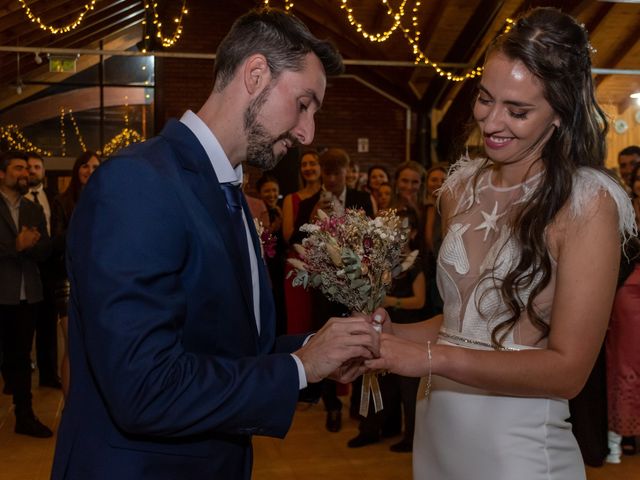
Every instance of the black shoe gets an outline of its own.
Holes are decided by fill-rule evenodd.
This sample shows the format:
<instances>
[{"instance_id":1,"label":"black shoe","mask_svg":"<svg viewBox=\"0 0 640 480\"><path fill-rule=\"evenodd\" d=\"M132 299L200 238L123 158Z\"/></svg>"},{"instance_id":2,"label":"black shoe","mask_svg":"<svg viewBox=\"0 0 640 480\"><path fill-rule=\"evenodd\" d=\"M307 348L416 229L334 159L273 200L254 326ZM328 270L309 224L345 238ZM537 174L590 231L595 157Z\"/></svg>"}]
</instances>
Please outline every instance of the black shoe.
<instances>
[{"instance_id":1,"label":"black shoe","mask_svg":"<svg viewBox=\"0 0 640 480\"><path fill-rule=\"evenodd\" d=\"M637 451L636 440L635 436L623 436L621 442L622 453L625 455L635 455Z\"/></svg>"},{"instance_id":2,"label":"black shoe","mask_svg":"<svg viewBox=\"0 0 640 480\"><path fill-rule=\"evenodd\" d=\"M361 432L355 437L349 440L347 444L348 448L357 448L362 447L373 444L378 443L380 439L377 435L370 434Z\"/></svg>"},{"instance_id":3,"label":"black shoe","mask_svg":"<svg viewBox=\"0 0 640 480\"><path fill-rule=\"evenodd\" d=\"M363 418L360 414L359 411L359 407L357 408L350 408L349 413L350 418L356 420L360 420Z\"/></svg>"},{"instance_id":4,"label":"black shoe","mask_svg":"<svg viewBox=\"0 0 640 480\"><path fill-rule=\"evenodd\" d=\"M333 433L341 431L341 410L332 410L327 412L326 427L328 431Z\"/></svg>"},{"instance_id":5,"label":"black shoe","mask_svg":"<svg viewBox=\"0 0 640 480\"><path fill-rule=\"evenodd\" d=\"M387 438L391 438L400 435L402 432L400 428L396 429L385 429L383 428L381 433L381 437L386 439Z\"/></svg>"},{"instance_id":6,"label":"black shoe","mask_svg":"<svg viewBox=\"0 0 640 480\"><path fill-rule=\"evenodd\" d=\"M404 439L399 442L391 445L390 447L390 451L395 452L411 452L412 450L412 442L411 442Z\"/></svg>"},{"instance_id":7,"label":"black shoe","mask_svg":"<svg viewBox=\"0 0 640 480\"><path fill-rule=\"evenodd\" d=\"M16 417L15 433L26 435L38 438L48 438L53 435L52 431L38 420L34 415L28 415L26 416Z\"/></svg>"},{"instance_id":8,"label":"black shoe","mask_svg":"<svg viewBox=\"0 0 640 480\"><path fill-rule=\"evenodd\" d=\"M41 387L45 387L57 389L62 389L62 384L60 379L56 377L53 378L41 379L39 383L40 388Z\"/></svg>"}]
</instances>

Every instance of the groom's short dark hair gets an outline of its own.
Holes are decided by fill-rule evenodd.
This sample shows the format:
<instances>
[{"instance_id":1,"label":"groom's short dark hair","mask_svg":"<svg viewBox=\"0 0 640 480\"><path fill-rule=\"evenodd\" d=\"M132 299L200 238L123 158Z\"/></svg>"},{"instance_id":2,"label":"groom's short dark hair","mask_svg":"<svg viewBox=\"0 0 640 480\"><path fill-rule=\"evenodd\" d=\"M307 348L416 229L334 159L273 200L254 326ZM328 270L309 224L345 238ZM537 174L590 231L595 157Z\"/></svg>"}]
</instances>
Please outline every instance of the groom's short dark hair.
<instances>
[{"instance_id":1,"label":"groom's short dark hair","mask_svg":"<svg viewBox=\"0 0 640 480\"><path fill-rule=\"evenodd\" d=\"M258 53L264 55L267 60L272 77L277 78L284 70L299 71L304 67L304 58L309 53L314 53L320 60L327 76L338 75L344 71L342 58L336 49L330 42L316 38L298 18L281 10L266 7L252 10L237 19L217 49L214 70L214 90L220 92L227 86L240 64L251 55Z\"/></svg>"}]
</instances>

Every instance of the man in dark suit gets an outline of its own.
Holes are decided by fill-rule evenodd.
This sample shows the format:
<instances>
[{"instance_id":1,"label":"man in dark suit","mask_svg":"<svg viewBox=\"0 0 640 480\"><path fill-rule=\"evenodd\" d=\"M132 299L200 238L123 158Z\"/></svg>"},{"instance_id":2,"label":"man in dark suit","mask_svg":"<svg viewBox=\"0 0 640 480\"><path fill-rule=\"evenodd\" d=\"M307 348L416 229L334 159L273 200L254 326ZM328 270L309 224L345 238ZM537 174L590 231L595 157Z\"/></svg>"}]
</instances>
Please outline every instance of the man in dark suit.
<instances>
[{"instance_id":1,"label":"man in dark suit","mask_svg":"<svg viewBox=\"0 0 640 480\"><path fill-rule=\"evenodd\" d=\"M35 417L32 407L31 380L31 351L35 321L35 305L43 299L38 263L50 253L50 243L46 228L46 223L42 208L22 197L28 190L27 157L23 152L10 151L0 155L0 339L2 371L8 390L12 392L16 418L15 433L43 438L50 437L53 433Z\"/></svg>"},{"instance_id":2,"label":"man in dark suit","mask_svg":"<svg viewBox=\"0 0 640 480\"><path fill-rule=\"evenodd\" d=\"M299 20L278 10L251 11L238 19L217 50L212 94L197 113L187 111L179 121L171 120L158 137L131 147L104 163L91 177L75 209L67 238L67 267L72 288L69 308L70 388L60 425L52 479L182 479L250 479L252 462L251 435L256 434L283 437L293 418L300 389L329 375L350 379L363 372L362 360L377 354L378 338L367 318L334 319L308 340L300 336L275 338L274 306L256 232L241 191L242 162L270 170L296 143L309 144L314 137L314 113L322 106L327 76L342 71L342 61L332 46L313 37Z\"/></svg>"},{"instance_id":3,"label":"man in dark suit","mask_svg":"<svg viewBox=\"0 0 640 480\"><path fill-rule=\"evenodd\" d=\"M35 333L36 356L39 378L39 385L43 387L62 388L58 370L57 327L58 316L56 307L55 294L56 275L58 264L57 259L51 255L38 265L43 286L43 301L37 305ZM41 206L46 220L47 232L51 238L51 205L53 201L53 195L44 186L46 171L43 158L37 152L27 152L28 160L29 190L24 197Z\"/></svg>"},{"instance_id":4,"label":"man in dark suit","mask_svg":"<svg viewBox=\"0 0 640 480\"><path fill-rule=\"evenodd\" d=\"M373 208L369 193L355 190L347 187L347 176L350 159L348 154L344 149L336 148L330 148L320 155L320 163L322 170L322 176L323 188L314 195L300 202L294 235L292 237L292 243L301 243L304 235L300 231L300 227L305 223L313 221L317 218L317 211L321 209L328 214L342 214L346 208L352 209L356 208L363 209L369 217L373 217ZM328 379L323 382L321 390L323 402L327 411L326 424L327 431L338 432L341 428L342 422L341 417L342 401L338 398L337 385L333 380ZM314 290L312 296L314 328L321 328L329 317L335 317L348 315L348 310L343 306L334 302L330 302L321 292ZM351 411L357 411L358 407L352 404ZM359 388L359 383L355 382L355 388Z\"/></svg>"}]
</instances>

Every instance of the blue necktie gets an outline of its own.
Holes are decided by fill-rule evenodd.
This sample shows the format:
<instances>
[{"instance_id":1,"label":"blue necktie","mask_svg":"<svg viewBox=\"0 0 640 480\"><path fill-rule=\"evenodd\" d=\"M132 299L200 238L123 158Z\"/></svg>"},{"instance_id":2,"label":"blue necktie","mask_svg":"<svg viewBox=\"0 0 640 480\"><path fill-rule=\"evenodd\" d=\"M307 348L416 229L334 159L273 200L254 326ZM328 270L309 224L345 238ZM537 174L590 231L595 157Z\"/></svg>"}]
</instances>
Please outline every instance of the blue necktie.
<instances>
[{"instance_id":1,"label":"blue necktie","mask_svg":"<svg viewBox=\"0 0 640 480\"><path fill-rule=\"evenodd\" d=\"M239 186L229 183L220 184L226 200L228 210L230 214L234 231L241 255L244 270L250 282L252 277L251 272L247 239L247 233L243 219L242 198L242 192Z\"/></svg>"}]
</instances>

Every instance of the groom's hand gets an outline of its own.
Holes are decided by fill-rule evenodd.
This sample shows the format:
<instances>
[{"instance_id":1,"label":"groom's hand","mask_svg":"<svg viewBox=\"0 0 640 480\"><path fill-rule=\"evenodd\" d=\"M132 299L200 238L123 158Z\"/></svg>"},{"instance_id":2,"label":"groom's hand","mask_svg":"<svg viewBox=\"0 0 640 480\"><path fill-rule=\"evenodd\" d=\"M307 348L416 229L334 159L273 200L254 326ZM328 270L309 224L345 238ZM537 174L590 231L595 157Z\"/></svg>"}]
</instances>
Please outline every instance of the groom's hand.
<instances>
[{"instance_id":1,"label":"groom's hand","mask_svg":"<svg viewBox=\"0 0 640 480\"><path fill-rule=\"evenodd\" d=\"M354 358L347 361L327 377L341 383L350 383L360 376L369 371L364 362L366 360L362 358Z\"/></svg>"},{"instance_id":2,"label":"groom's hand","mask_svg":"<svg viewBox=\"0 0 640 480\"><path fill-rule=\"evenodd\" d=\"M379 335L369 321L363 317L350 317L346 318L332 318L300 349L294 353L302 362L308 382L315 383L331 375L343 378L358 377L356 373L361 371L360 365L364 359L371 359L378 356L379 348ZM357 358L358 362L352 363L348 362Z\"/></svg>"}]
</instances>

